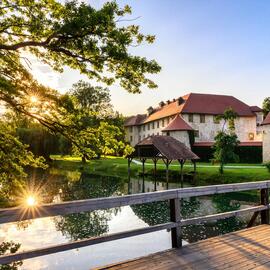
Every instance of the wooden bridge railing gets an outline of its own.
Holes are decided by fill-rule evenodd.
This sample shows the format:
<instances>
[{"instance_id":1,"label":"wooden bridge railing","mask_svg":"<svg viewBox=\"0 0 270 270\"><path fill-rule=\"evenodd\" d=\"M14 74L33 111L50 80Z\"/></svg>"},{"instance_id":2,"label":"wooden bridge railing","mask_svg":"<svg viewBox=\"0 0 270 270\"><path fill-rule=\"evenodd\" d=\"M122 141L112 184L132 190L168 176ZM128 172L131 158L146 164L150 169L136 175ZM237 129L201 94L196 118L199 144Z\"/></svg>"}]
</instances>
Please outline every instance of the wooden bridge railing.
<instances>
[{"instance_id":1,"label":"wooden bridge railing","mask_svg":"<svg viewBox=\"0 0 270 270\"><path fill-rule=\"evenodd\" d=\"M261 215L261 222L265 224L269 224L269 195L270 181L265 181L261 182L255 182L232 184L187 188L170 190L140 194L136 194L118 197L101 198L40 205L35 208L32 207L27 209L18 207L5 209L0 209L0 224L5 223L52 216L63 215L82 212L105 209L130 205L170 200L170 209L171 221L163 224L117 233L65 243L47 247L0 256L0 264L7 264L13 262L69 250L125 238L167 229L171 229L172 247L181 247L182 243L181 234L181 227L186 225L197 224L208 221L217 220L240 215L244 213L252 212L256 213L253 217L251 224L256 218L259 212ZM233 192L252 190L261 190L261 204L256 206L239 210L222 213L186 219L182 219L180 215L180 199L184 198Z\"/></svg>"}]
</instances>

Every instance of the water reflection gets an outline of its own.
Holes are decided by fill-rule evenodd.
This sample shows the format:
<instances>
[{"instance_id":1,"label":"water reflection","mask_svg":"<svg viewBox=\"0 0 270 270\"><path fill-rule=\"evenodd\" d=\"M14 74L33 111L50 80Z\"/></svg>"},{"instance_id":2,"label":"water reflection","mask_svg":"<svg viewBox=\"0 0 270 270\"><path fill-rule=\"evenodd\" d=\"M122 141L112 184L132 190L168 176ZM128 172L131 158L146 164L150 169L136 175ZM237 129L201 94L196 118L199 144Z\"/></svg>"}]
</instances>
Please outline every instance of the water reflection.
<instances>
[{"instance_id":1,"label":"water reflection","mask_svg":"<svg viewBox=\"0 0 270 270\"><path fill-rule=\"evenodd\" d=\"M74 214L17 223L4 224L0 226L0 241L13 241L21 244L20 250L26 250L86 238L164 223L169 221L169 203L165 201L111 209ZM158 191L180 187L180 183L168 183L146 178L139 179L135 178L126 179L115 177L86 174L78 171L72 172L54 169L41 175L35 174L35 178L43 183L42 198L44 202L54 202L125 195L137 193ZM71 264L77 269L87 269L94 267L140 256L170 248L170 232L162 231L144 235L61 253L25 261L19 269L70 269ZM185 218L235 210L258 203L258 196L254 193L234 193L209 197L189 198L181 201L181 216ZM236 230L245 227L250 218L249 214L239 218L230 218L221 221L183 227L183 238L188 242L192 242L212 236ZM89 254L93 254L89 260ZM39 240L42 235L42 241Z\"/></svg>"}]
</instances>

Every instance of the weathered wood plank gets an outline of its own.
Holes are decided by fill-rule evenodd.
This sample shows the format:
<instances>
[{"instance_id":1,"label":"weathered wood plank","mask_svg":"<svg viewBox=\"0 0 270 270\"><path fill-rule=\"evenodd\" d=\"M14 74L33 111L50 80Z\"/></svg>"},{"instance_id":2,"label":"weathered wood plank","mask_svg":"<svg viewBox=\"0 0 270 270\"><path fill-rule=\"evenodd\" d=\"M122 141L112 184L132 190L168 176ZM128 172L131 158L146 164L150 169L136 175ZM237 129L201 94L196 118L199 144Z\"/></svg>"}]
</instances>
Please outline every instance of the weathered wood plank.
<instances>
[{"instance_id":1,"label":"weathered wood plank","mask_svg":"<svg viewBox=\"0 0 270 270\"><path fill-rule=\"evenodd\" d=\"M244 209L237 210L223 213L221 213L210 215L199 217L192 218L183 220L181 220L181 226L191 225L198 224L205 222L213 221L227 218L231 217L235 217L240 216L243 214L252 212L256 212L269 209L269 204L267 205L263 205L251 207Z\"/></svg>"},{"instance_id":2,"label":"weathered wood plank","mask_svg":"<svg viewBox=\"0 0 270 270\"><path fill-rule=\"evenodd\" d=\"M117 240L125 238L153 232L167 229L171 229L176 227L179 225L176 223L171 222L163 224L133 230L107 235L87 239L56 245L55 245L38 249L31 250L8 255L0 256L0 264L6 264L10 263L14 261L18 261L37 257L51 254L65 251L73 249L81 248L87 246L93 245L109 241Z\"/></svg>"},{"instance_id":3,"label":"weathered wood plank","mask_svg":"<svg viewBox=\"0 0 270 270\"><path fill-rule=\"evenodd\" d=\"M130 262L118 264L106 267L98 268L99 269L145 270L149 269L154 270L159 270L194 269L198 270L219 269L237 270L244 269L265 269L269 269L270 253L270 226L268 225L258 226L264 229L259 231L256 227L234 233L234 239L231 234L215 237L215 239L218 239L222 242L220 246L211 246L211 240L202 240L206 245L208 241L209 252L205 252L203 248L199 248L195 251L190 250L190 246L200 246L200 242L185 246L180 249L176 249L171 251L166 251L162 253L159 253L158 256L153 255L144 257ZM255 233L260 231L259 236ZM188 253L184 251L188 249ZM248 235L247 232L251 232Z\"/></svg>"},{"instance_id":4,"label":"weathered wood plank","mask_svg":"<svg viewBox=\"0 0 270 270\"><path fill-rule=\"evenodd\" d=\"M12 208L0 209L0 224L10 222L19 221L36 218L70 214L75 213L83 212L106 209L117 207L147 203L151 202L168 200L170 199L177 198L177 190L167 190L165 191L153 192L115 197L102 198L81 200L65 202L49 204L45 204L37 206L36 209L32 207L28 208L22 207L16 207Z\"/></svg>"},{"instance_id":5,"label":"weathered wood plank","mask_svg":"<svg viewBox=\"0 0 270 270\"><path fill-rule=\"evenodd\" d=\"M91 199L74 201L49 204L45 204L38 206L35 212L34 208L17 207L4 209L0 209L0 224L9 222L20 221L35 218L70 214L75 213L98 210L107 209L117 207L160 201L168 200L178 198L184 198L198 196L208 195L238 191L242 191L256 189L262 189L270 187L270 181L262 181L260 182L256 182L220 185L179 189L168 190L164 191L152 192L141 194L137 194L115 197Z\"/></svg>"}]
</instances>

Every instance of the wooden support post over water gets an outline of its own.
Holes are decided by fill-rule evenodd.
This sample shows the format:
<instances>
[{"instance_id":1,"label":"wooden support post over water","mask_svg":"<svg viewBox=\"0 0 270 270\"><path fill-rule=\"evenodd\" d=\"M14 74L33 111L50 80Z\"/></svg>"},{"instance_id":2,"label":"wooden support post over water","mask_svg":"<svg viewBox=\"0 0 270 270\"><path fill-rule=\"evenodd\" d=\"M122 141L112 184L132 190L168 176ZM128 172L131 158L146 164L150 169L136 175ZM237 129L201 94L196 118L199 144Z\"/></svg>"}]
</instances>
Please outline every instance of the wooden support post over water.
<instances>
[{"instance_id":1,"label":"wooden support post over water","mask_svg":"<svg viewBox=\"0 0 270 270\"><path fill-rule=\"evenodd\" d=\"M196 184L196 179L197 169L197 165L196 167L197 163L196 165L196 160L191 160L194 166L193 182L193 184Z\"/></svg>"},{"instance_id":2,"label":"wooden support post over water","mask_svg":"<svg viewBox=\"0 0 270 270\"><path fill-rule=\"evenodd\" d=\"M169 166L172 160L167 159L163 159L164 164L165 162L166 168L166 179L167 185L168 187L169 177Z\"/></svg>"},{"instance_id":3,"label":"wooden support post over water","mask_svg":"<svg viewBox=\"0 0 270 270\"><path fill-rule=\"evenodd\" d=\"M269 205L269 189L267 188L263 189L261 189L261 204L264 205ZM264 224L269 224L269 209L268 209L261 211L261 223Z\"/></svg>"},{"instance_id":4,"label":"wooden support post over water","mask_svg":"<svg viewBox=\"0 0 270 270\"><path fill-rule=\"evenodd\" d=\"M171 222L180 222L181 220L180 207L180 203L179 199L171 199L170 202L170 214ZM176 228L172 228L171 231L172 248L180 248L182 245L182 241L181 228L180 223Z\"/></svg>"},{"instance_id":5,"label":"wooden support post over water","mask_svg":"<svg viewBox=\"0 0 270 270\"><path fill-rule=\"evenodd\" d=\"M155 184L154 188L155 192L157 189L156 185L157 183L156 184L157 178L156 180L157 176L157 164L158 158L153 158L154 166L154 186Z\"/></svg>"},{"instance_id":6,"label":"wooden support post over water","mask_svg":"<svg viewBox=\"0 0 270 270\"><path fill-rule=\"evenodd\" d=\"M178 160L180 164L180 176L181 188L183 188L184 182L183 168L185 161L186 160Z\"/></svg>"}]
</instances>

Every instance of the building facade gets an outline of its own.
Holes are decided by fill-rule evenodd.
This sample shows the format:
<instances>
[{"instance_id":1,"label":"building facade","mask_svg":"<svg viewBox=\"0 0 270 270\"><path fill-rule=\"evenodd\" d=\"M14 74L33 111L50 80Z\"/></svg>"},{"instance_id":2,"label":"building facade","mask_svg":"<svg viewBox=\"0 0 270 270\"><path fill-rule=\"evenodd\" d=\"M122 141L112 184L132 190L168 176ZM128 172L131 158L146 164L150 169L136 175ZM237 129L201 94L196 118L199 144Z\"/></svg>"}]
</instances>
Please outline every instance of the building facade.
<instances>
[{"instance_id":1,"label":"building facade","mask_svg":"<svg viewBox=\"0 0 270 270\"><path fill-rule=\"evenodd\" d=\"M262 123L261 127L263 136L263 162L270 162L270 112Z\"/></svg>"},{"instance_id":2,"label":"building facade","mask_svg":"<svg viewBox=\"0 0 270 270\"><path fill-rule=\"evenodd\" d=\"M125 122L126 138L133 147L140 141L145 138L152 135L169 135L186 144L187 146L213 143L216 135L220 130L228 128L226 123L217 117L222 115L227 108L231 108L236 112L237 116L235 123L235 131L241 143L248 145L262 143L262 132L259 127L263 120L263 112L258 106L250 106L232 96L205 94L192 93L166 102L160 102L158 108L149 107L146 114L142 114L130 117Z\"/></svg>"}]
</instances>

